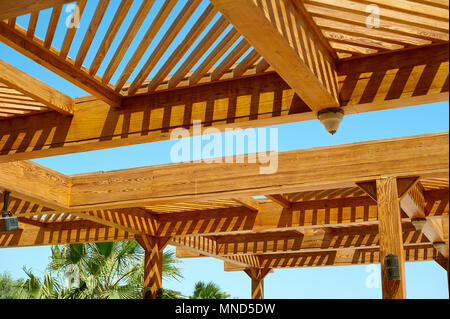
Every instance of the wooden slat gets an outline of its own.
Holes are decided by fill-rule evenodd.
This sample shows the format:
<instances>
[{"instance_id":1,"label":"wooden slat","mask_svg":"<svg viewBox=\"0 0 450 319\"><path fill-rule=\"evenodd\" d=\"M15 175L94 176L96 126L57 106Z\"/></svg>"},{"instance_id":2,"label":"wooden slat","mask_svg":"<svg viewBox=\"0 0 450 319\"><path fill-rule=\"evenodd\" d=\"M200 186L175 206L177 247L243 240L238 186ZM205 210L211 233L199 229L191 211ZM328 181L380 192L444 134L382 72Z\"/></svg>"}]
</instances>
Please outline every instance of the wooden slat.
<instances>
[{"instance_id":1,"label":"wooden slat","mask_svg":"<svg viewBox=\"0 0 450 319\"><path fill-rule=\"evenodd\" d=\"M198 163L141 168L124 172L112 172L99 175L95 174L77 176L72 180L71 205L75 208L87 210L87 207L103 206L106 202L112 202L118 205L126 205L130 201L154 202L173 201L191 198L191 194L196 194L196 200L205 200L221 198L233 198L245 196L256 196L278 192L285 193L306 190L352 187L358 179L371 180L370 176L389 175L402 176L441 177L448 173L448 133L436 134L372 142L367 142L331 147L323 149L279 153L278 160L279 165L277 173L270 175L260 175L260 164L242 163L228 164L224 162L206 165ZM193 176L214 176L213 181L197 179ZM121 180L127 181L127 191L124 191ZM334 158L342 159L338 163L329 160ZM385 164L395 157L396 163ZM322 167L318 172L316 167ZM177 185L184 185L181 189ZM240 181L237 185L236 180Z\"/></svg>"},{"instance_id":2,"label":"wooden slat","mask_svg":"<svg viewBox=\"0 0 450 319\"><path fill-rule=\"evenodd\" d=\"M122 60L133 40L143 23L153 5L156 0L149 0L147 1L143 1L128 29L121 42L119 46L115 52L110 62L103 75L102 80L103 84L109 83L117 68L122 61ZM145 41L145 36L143 41Z\"/></svg>"},{"instance_id":3,"label":"wooden slat","mask_svg":"<svg viewBox=\"0 0 450 319\"><path fill-rule=\"evenodd\" d=\"M95 79L89 76L87 72L81 69L76 68L69 62L59 56L59 52L52 50L48 50L43 47L43 43L39 43L36 39L34 41L26 36L26 31L17 26L14 30L10 28L4 23L0 21L0 40L9 46L31 59L52 71L107 103L115 107L121 106L121 97L112 90L107 87L103 86Z\"/></svg>"},{"instance_id":4,"label":"wooden slat","mask_svg":"<svg viewBox=\"0 0 450 319\"><path fill-rule=\"evenodd\" d=\"M201 58L208 49L219 37L223 31L227 28L229 24L222 15L204 38L193 51L175 74L171 78L168 84L169 88L176 87L191 70L194 66Z\"/></svg>"},{"instance_id":5,"label":"wooden slat","mask_svg":"<svg viewBox=\"0 0 450 319\"><path fill-rule=\"evenodd\" d=\"M214 70L211 74L211 80L214 81L219 80L231 67L250 47L250 46L246 40L242 39L236 46Z\"/></svg>"},{"instance_id":6,"label":"wooden slat","mask_svg":"<svg viewBox=\"0 0 450 319\"><path fill-rule=\"evenodd\" d=\"M217 13L217 12L212 5L209 5L202 14L186 36L180 45L176 48L172 54L166 61L159 71L153 78L148 85L148 92L154 91L172 70L178 62L179 62L208 25Z\"/></svg>"},{"instance_id":7,"label":"wooden slat","mask_svg":"<svg viewBox=\"0 0 450 319\"><path fill-rule=\"evenodd\" d=\"M78 51L75 62L75 67L81 67L87 54L93 40L96 34L101 22L110 2L109 0L103 0L98 3L97 8L91 21L82 43Z\"/></svg>"},{"instance_id":8,"label":"wooden slat","mask_svg":"<svg viewBox=\"0 0 450 319\"><path fill-rule=\"evenodd\" d=\"M130 0L121 0L120 6L118 8L114 17L113 18L104 38L90 67L89 72L91 75L95 75L100 67L102 62L106 55L123 22L126 17L129 10L134 1Z\"/></svg>"},{"instance_id":9,"label":"wooden slat","mask_svg":"<svg viewBox=\"0 0 450 319\"><path fill-rule=\"evenodd\" d=\"M193 73L189 78L189 83L192 85L198 83L203 76L210 71L210 70L214 65L233 44L240 36L234 28L230 30L210 54L205 59L201 64Z\"/></svg>"},{"instance_id":10,"label":"wooden slat","mask_svg":"<svg viewBox=\"0 0 450 319\"><path fill-rule=\"evenodd\" d=\"M63 8L62 4L54 7L52 13L49 24L47 28L46 36L44 42L44 47L49 49L51 45L56 31L57 25Z\"/></svg>"},{"instance_id":11,"label":"wooden slat","mask_svg":"<svg viewBox=\"0 0 450 319\"><path fill-rule=\"evenodd\" d=\"M68 29L65 36L60 52L60 56L65 58L68 54L70 50L73 40L78 29L75 25L73 27ZM83 13L87 3L87 0L81 0L77 2L79 18L81 20Z\"/></svg>"}]
</instances>

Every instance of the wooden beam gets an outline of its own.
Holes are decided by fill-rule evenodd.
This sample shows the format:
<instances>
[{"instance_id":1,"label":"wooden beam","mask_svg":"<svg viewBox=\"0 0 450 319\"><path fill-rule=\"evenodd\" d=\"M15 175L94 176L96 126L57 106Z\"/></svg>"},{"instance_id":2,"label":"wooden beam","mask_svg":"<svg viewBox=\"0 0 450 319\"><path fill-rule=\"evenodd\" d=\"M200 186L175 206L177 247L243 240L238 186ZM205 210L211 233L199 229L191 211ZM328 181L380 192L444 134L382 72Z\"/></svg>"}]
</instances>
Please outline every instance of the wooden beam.
<instances>
[{"instance_id":1,"label":"wooden beam","mask_svg":"<svg viewBox=\"0 0 450 319\"><path fill-rule=\"evenodd\" d=\"M61 57L57 51L53 49L48 49L44 47L42 40L30 38L26 36L26 30L18 26L12 28L0 20L0 40L20 53L47 68L67 80L112 106L117 107L121 106L122 100L120 95L115 93L113 89L103 85L95 78L90 76L87 69L77 68L71 63L63 57Z\"/></svg>"},{"instance_id":2,"label":"wooden beam","mask_svg":"<svg viewBox=\"0 0 450 319\"><path fill-rule=\"evenodd\" d=\"M254 299L264 299L264 279L271 270L270 268L263 269L257 268L250 268L245 270L246 274L251 278L252 286L251 284L252 288L251 298Z\"/></svg>"},{"instance_id":3,"label":"wooden beam","mask_svg":"<svg viewBox=\"0 0 450 319\"><path fill-rule=\"evenodd\" d=\"M291 254L269 255L260 256L261 267L280 268L294 268L313 267L338 266L372 264L380 264L380 250L376 248L374 249L366 249L344 250L327 252L305 253ZM439 255L432 245L428 244L427 245L414 247L407 247L404 249L405 261L409 262L426 261L432 261Z\"/></svg>"},{"instance_id":4,"label":"wooden beam","mask_svg":"<svg viewBox=\"0 0 450 319\"><path fill-rule=\"evenodd\" d=\"M241 204L249 209L254 211L258 211L259 209L259 202L255 199L252 197L243 197L239 198L236 198L234 199L236 202Z\"/></svg>"},{"instance_id":5,"label":"wooden beam","mask_svg":"<svg viewBox=\"0 0 450 319\"><path fill-rule=\"evenodd\" d=\"M192 200L194 193L196 201L225 198L236 198L244 196L258 196L278 192L282 193L348 187L354 187L356 179L375 179L382 172L387 175L406 176L416 175L435 178L448 176L449 156L448 132L428 135L359 143L305 150L278 153L278 171L271 175L260 175L261 164L217 163L210 164L198 163L188 163L140 168L113 172L86 174L72 177L70 208L76 210L89 210L107 206L114 207L134 207L146 204ZM128 188L122 188L125 182ZM391 158L397 158L393 163Z\"/></svg>"},{"instance_id":6,"label":"wooden beam","mask_svg":"<svg viewBox=\"0 0 450 319\"><path fill-rule=\"evenodd\" d=\"M123 108L114 108L93 97L75 99L74 114L70 119L57 113L48 113L14 119L2 120L0 127L0 162L20 160L82 152L158 141L170 139L170 134L174 129L182 127L192 130L194 120L200 120L202 124L215 127L222 130L226 128L245 128L278 124L315 119L314 115L277 74L272 73L264 75L176 90L176 94L172 91L166 91L124 100Z\"/></svg>"},{"instance_id":7,"label":"wooden beam","mask_svg":"<svg viewBox=\"0 0 450 319\"><path fill-rule=\"evenodd\" d=\"M370 226L358 226L332 229L332 232L327 232L320 228L312 229L304 229L300 232L284 232L218 236L216 240L217 244L217 254L223 256L246 255L251 254L258 255L288 253L310 252L365 248L375 248L379 247L379 234L377 225ZM430 243L423 233L417 232L413 226L408 222L403 223L403 238L404 246L415 246Z\"/></svg>"},{"instance_id":8,"label":"wooden beam","mask_svg":"<svg viewBox=\"0 0 450 319\"><path fill-rule=\"evenodd\" d=\"M398 193L397 188L397 179L394 177L387 177L376 180L379 221L380 243L380 257L382 277L382 290L384 299L406 299L405 274L404 264L405 260L403 244L401 218ZM387 262L385 258L390 255L398 256L398 263L399 279L392 279L387 276L388 269Z\"/></svg>"},{"instance_id":9,"label":"wooden beam","mask_svg":"<svg viewBox=\"0 0 450 319\"><path fill-rule=\"evenodd\" d=\"M426 209L427 204L423 190L420 185L416 185L400 200L400 205L403 210L413 221L419 219L424 220L424 224L418 230L425 234L425 235L431 243L436 243L436 245L440 244L445 242L443 227L441 220L437 221L429 220L425 221ZM444 257L449 258L448 250L444 249L438 249ZM448 223L448 220L445 221Z\"/></svg>"},{"instance_id":10,"label":"wooden beam","mask_svg":"<svg viewBox=\"0 0 450 319\"><path fill-rule=\"evenodd\" d=\"M378 224L378 213L376 204L368 197L324 200L294 203L292 209L287 211L275 203L262 203L258 212L250 211L246 208L239 207L231 208L158 215L159 226L158 235L162 236L215 235L247 234L255 232L271 232L299 230L341 226L369 226ZM449 199L442 197L426 204L431 209L427 211L427 218L437 218L441 216L448 216L448 204L441 209L435 208L436 204ZM412 221L404 214L403 221L408 222Z\"/></svg>"},{"instance_id":11,"label":"wooden beam","mask_svg":"<svg viewBox=\"0 0 450 319\"><path fill-rule=\"evenodd\" d=\"M409 175L416 174L425 177L445 177L448 173L448 133L441 133L422 136L360 143L306 150L280 153L279 158L280 167L277 173L270 175L259 175L259 164L179 164L147 167L111 172L66 176L30 162L0 163L0 190L8 190L17 197L59 211L73 212L90 211L105 208L120 208L144 206L148 204L193 200L192 194L196 194L195 201L235 197L246 195L257 196L277 190L284 193L345 187L353 187L355 179L364 178L363 171L367 179L376 177L381 171L391 175ZM343 158L338 167L329 165L331 158ZM239 184L234 183L234 179L242 180ZM389 158L398 158L394 164ZM316 165L323 168L319 171L315 170ZM192 178L195 174L203 179ZM233 176L233 180L228 177Z\"/></svg>"},{"instance_id":12,"label":"wooden beam","mask_svg":"<svg viewBox=\"0 0 450 319\"><path fill-rule=\"evenodd\" d=\"M8 190L18 197L59 211L74 212L90 211L105 208L139 207L148 205L181 201L197 201L226 198L238 198L244 196L257 196L278 191L282 193L352 187L357 179L374 179L383 171L387 175L407 176L419 175L425 178L436 178L448 176L449 159L448 154L448 133L366 142L313 149L278 153L279 168L277 173L270 175L260 175L260 164L223 164L186 163L130 169L119 171L67 176L42 167L31 162L0 163L0 190ZM337 163L330 160L336 158L343 159ZM322 167L319 172L315 167ZM393 164L391 158L397 159ZM235 180L242 181L236 185Z\"/></svg>"},{"instance_id":13,"label":"wooden beam","mask_svg":"<svg viewBox=\"0 0 450 319\"><path fill-rule=\"evenodd\" d=\"M315 113L326 108L339 106L337 91L337 87L335 67L335 61L318 37L306 17L294 7L290 0L270 1L264 0L257 2L250 0L210 0L215 6L235 27L246 39L267 61L296 92Z\"/></svg>"},{"instance_id":14,"label":"wooden beam","mask_svg":"<svg viewBox=\"0 0 450 319\"><path fill-rule=\"evenodd\" d=\"M17 17L23 15L25 15L31 12L42 10L52 7L64 4L65 3L73 2L73 0L41 0L37 1L31 0L14 0L16 1L0 0L0 20Z\"/></svg>"},{"instance_id":15,"label":"wooden beam","mask_svg":"<svg viewBox=\"0 0 450 319\"><path fill-rule=\"evenodd\" d=\"M73 115L73 106L74 102L73 99L44 83L30 76L26 73L8 64L2 60L0 60L0 82L5 84L29 97L62 114L67 115Z\"/></svg>"},{"instance_id":16,"label":"wooden beam","mask_svg":"<svg viewBox=\"0 0 450 319\"><path fill-rule=\"evenodd\" d=\"M449 51L448 44L434 46L401 51L391 54L385 54L346 61L339 63L337 70L339 81L341 103L347 115L357 113L362 109L380 110L387 108L417 105L449 100L449 82Z\"/></svg>"},{"instance_id":17,"label":"wooden beam","mask_svg":"<svg viewBox=\"0 0 450 319\"><path fill-rule=\"evenodd\" d=\"M170 138L170 133L174 128L181 127L192 128L193 119L201 120L203 124L213 126L219 129L239 127L243 128L273 125L316 119L316 117L287 84L277 75L272 73L248 78L181 89L173 90L124 99L124 108L120 109L113 108L94 98L77 99L75 104L73 118L69 119L62 115L53 113L36 115L18 119L3 119L0 128L0 162L36 158L165 140ZM339 64L340 94L343 106L347 115L445 101L449 99L448 65L448 45L439 45L428 48L421 48L346 61ZM54 134L46 133L53 130Z\"/></svg>"},{"instance_id":18,"label":"wooden beam","mask_svg":"<svg viewBox=\"0 0 450 319\"><path fill-rule=\"evenodd\" d=\"M26 200L62 212L68 208L69 201L70 181L70 177L35 163L23 161L24 162L13 162L4 164L0 164L0 191L9 191L14 197Z\"/></svg>"},{"instance_id":19,"label":"wooden beam","mask_svg":"<svg viewBox=\"0 0 450 319\"><path fill-rule=\"evenodd\" d=\"M39 246L54 245L77 244L95 242L104 242L134 240L134 235L118 229L101 225L88 221L78 221L57 223L53 223L42 225L34 225L20 221L18 230L6 233L0 233L0 248L24 247Z\"/></svg>"}]
</instances>

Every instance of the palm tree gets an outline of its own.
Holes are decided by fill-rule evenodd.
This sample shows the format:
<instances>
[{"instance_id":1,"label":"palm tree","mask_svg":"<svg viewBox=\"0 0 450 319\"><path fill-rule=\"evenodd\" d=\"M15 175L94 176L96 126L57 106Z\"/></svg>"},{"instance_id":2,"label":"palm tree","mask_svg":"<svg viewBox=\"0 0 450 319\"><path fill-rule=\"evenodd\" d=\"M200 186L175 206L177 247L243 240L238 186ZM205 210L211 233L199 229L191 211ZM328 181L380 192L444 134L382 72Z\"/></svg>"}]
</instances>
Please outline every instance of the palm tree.
<instances>
[{"instance_id":1,"label":"palm tree","mask_svg":"<svg viewBox=\"0 0 450 319\"><path fill-rule=\"evenodd\" d=\"M196 283L193 295L189 298L192 299L227 299L231 297L232 296L221 290L219 286L213 282L209 282L208 284L204 284L206 283L200 281Z\"/></svg>"},{"instance_id":2,"label":"palm tree","mask_svg":"<svg viewBox=\"0 0 450 319\"><path fill-rule=\"evenodd\" d=\"M20 292L20 287L23 283L23 280L14 280L11 276L11 275L7 273L4 273L0 275L0 299L17 299L21 296L19 296Z\"/></svg>"},{"instance_id":3,"label":"palm tree","mask_svg":"<svg viewBox=\"0 0 450 319\"><path fill-rule=\"evenodd\" d=\"M137 299L142 298L142 292L144 272L144 251L138 243L133 241L115 242L69 245L52 247L52 255L48 269L51 274L45 274L43 283L29 271L25 270L29 278L23 286L28 298L66 298L89 299ZM165 251L163 255L163 278L178 280L182 278L181 272L178 266L179 261L175 257L175 253ZM172 291L165 291L165 298L183 298L180 293Z\"/></svg>"}]
</instances>

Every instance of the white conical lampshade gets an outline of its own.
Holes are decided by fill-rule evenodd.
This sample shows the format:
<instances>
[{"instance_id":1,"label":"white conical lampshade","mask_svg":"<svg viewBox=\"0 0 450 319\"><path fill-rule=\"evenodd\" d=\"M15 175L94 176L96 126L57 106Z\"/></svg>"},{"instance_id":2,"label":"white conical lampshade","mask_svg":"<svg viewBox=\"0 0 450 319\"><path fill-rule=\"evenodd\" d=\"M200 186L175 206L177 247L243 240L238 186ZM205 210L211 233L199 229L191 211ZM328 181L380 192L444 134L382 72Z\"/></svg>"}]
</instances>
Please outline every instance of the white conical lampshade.
<instances>
[{"instance_id":1,"label":"white conical lampshade","mask_svg":"<svg viewBox=\"0 0 450 319\"><path fill-rule=\"evenodd\" d=\"M340 108L329 108L331 109L326 109L321 111L318 113L318 117L322 124L324 125L328 132L334 135L337 131L341 122L342 122L344 115L344 111Z\"/></svg>"}]
</instances>

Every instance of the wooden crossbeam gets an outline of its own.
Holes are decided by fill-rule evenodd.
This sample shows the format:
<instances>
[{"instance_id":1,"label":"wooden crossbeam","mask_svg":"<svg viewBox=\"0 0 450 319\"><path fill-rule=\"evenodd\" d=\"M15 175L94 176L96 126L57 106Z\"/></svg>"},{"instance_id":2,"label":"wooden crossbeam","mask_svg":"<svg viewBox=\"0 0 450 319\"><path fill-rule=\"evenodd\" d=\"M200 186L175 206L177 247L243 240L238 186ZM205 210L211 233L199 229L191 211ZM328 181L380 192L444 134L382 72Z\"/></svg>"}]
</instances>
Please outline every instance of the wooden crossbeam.
<instances>
[{"instance_id":1,"label":"wooden crossbeam","mask_svg":"<svg viewBox=\"0 0 450 319\"><path fill-rule=\"evenodd\" d=\"M94 98L75 100L74 115L70 120L59 114L44 114L28 117L26 123L20 119L3 119L0 128L0 162L28 159L87 151L165 140L169 138L172 130L178 127L192 128L192 120L199 120L218 129L239 127L243 128L273 125L315 119L315 116L289 86L276 74L265 74L254 77L176 90L177 94L162 91L158 93L125 99L122 109L113 108ZM445 101L449 99L449 83L447 79L449 74L448 45L437 45L429 48L421 48L340 62L338 68L341 102L346 114L352 114ZM40 134L53 129L55 134Z\"/></svg>"},{"instance_id":2,"label":"wooden crossbeam","mask_svg":"<svg viewBox=\"0 0 450 319\"><path fill-rule=\"evenodd\" d=\"M29 97L62 114L69 115L73 115L73 106L74 102L73 99L48 85L30 76L26 73L10 65L4 61L0 59L0 82L5 84Z\"/></svg>"},{"instance_id":3,"label":"wooden crossbeam","mask_svg":"<svg viewBox=\"0 0 450 319\"><path fill-rule=\"evenodd\" d=\"M279 168L277 173L270 175L260 175L260 164L194 163L186 163L138 168L119 171L68 176L44 168L31 162L0 163L0 190L9 190L18 197L60 211L74 212L89 211L105 208L120 208L145 206L149 204L156 204L185 201L197 201L248 196L257 196L278 191L284 193L337 188L354 187L357 179L369 180L378 177L381 171L387 175L402 176L418 175L424 178L444 178L448 176L449 156L448 132L427 135L358 143L314 149L278 153ZM340 162L330 161L338 157ZM200 176L205 177L200 179L192 176ZM391 158L396 158L394 164ZM321 166L321 170L314 169Z\"/></svg>"},{"instance_id":4,"label":"wooden crossbeam","mask_svg":"<svg viewBox=\"0 0 450 319\"><path fill-rule=\"evenodd\" d=\"M281 195L266 195L266 197L274 202L279 204L281 206L287 209L289 209L292 207L292 203Z\"/></svg>"},{"instance_id":5,"label":"wooden crossbeam","mask_svg":"<svg viewBox=\"0 0 450 319\"><path fill-rule=\"evenodd\" d=\"M27 57L40 64L62 77L100 99L113 107L117 107L121 106L122 100L120 95L115 93L112 89L105 85L103 85L96 79L88 74L88 70L84 70L76 67L64 57L59 56L59 52L45 48L42 40L34 39L27 37L27 31L19 26L11 27L6 23L0 20L0 40Z\"/></svg>"},{"instance_id":6,"label":"wooden crossbeam","mask_svg":"<svg viewBox=\"0 0 450 319\"><path fill-rule=\"evenodd\" d=\"M261 164L216 163L210 164L199 163L181 164L141 168L97 174L86 174L72 177L70 209L87 210L98 207L104 207L105 203L121 206L131 205L136 206L136 202L145 203L156 203L181 201L191 199L193 193L197 201L224 198L235 198L245 196L258 196L278 192L285 193L310 190L353 187L356 179L371 179L371 176L378 176L382 171L385 175L404 176L417 175L423 177L445 178L448 174L449 158L448 132L421 136L361 143L306 150L283 152L278 154L278 171L271 175L260 175ZM183 185L175 188L166 185ZM127 184L127 190L123 189L123 183ZM207 177L199 180L198 176ZM338 162L331 160L340 158ZM391 158L396 158L394 164ZM165 174L159 174L162 169Z\"/></svg>"},{"instance_id":7,"label":"wooden crossbeam","mask_svg":"<svg viewBox=\"0 0 450 319\"><path fill-rule=\"evenodd\" d=\"M246 208L238 207L234 208L187 212L172 214L158 215L159 227L158 236L216 235L245 234L255 232L271 232L342 226L369 226L378 224L378 215L376 203L368 197L323 200L295 203L289 211L274 203L262 203L258 212L250 211ZM448 199L443 196L433 198L433 202L427 203L430 210L426 212L428 218L440 218L440 216L448 216ZM432 208L437 203L443 202L447 202L441 209ZM412 221L406 215L402 215L403 221L408 222Z\"/></svg>"},{"instance_id":8,"label":"wooden crossbeam","mask_svg":"<svg viewBox=\"0 0 450 319\"><path fill-rule=\"evenodd\" d=\"M194 120L198 120L205 124L221 129L230 128L245 128L257 126L273 125L304 120L312 120L314 116L309 109L295 94L278 75L272 73L254 77L177 90L176 94L172 92L163 92L126 99L122 108L112 107L95 98L75 99L74 117L68 118L59 114L49 113L28 117L26 122L21 119L2 120L0 127L0 162L28 159L81 152L166 140L170 138L170 134L175 128L184 127L192 130ZM55 133L49 135L50 130Z\"/></svg>"},{"instance_id":9,"label":"wooden crossbeam","mask_svg":"<svg viewBox=\"0 0 450 319\"><path fill-rule=\"evenodd\" d=\"M379 240L378 225L372 226L362 226L339 228L332 229L332 232L328 232L318 229L303 230L303 232L284 232L257 234L218 236L216 240L217 244L217 252L219 255L228 256L247 254L261 255L269 254L290 253L329 251L346 249L369 248L375 248L379 247ZM403 237L405 246L413 246L422 245L429 242L425 235L416 232L415 228L408 222L403 224Z\"/></svg>"},{"instance_id":10,"label":"wooden crossbeam","mask_svg":"<svg viewBox=\"0 0 450 319\"><path fill-rule=\"evenodd\" d=\"M422 220L425 219L427 203L425 197L423 189L420 185L415 185L403 198L400 202L400 205L403 210L413 221L418 219ZM422 232L428 239L431 243L435 243L436 247L439 251L444 257L448 258L448 251L445 247L445 237L443 227L441 220L431 221L433 220L429 220L424 222L418 230ZM444 242L442 249L439 245ZM448 219L444 222L448 223Z\"/></svg>"},{"instance_id":11,"label":"wooden crossbeam","mask_svg":"<svg viewBox=\"0 0 450 319\"><path fill-rule=\"evenodd\" d=\"M7 233L0 233L0 248L38 246L53 245L76 244L95 242L104 242L134 240L134 235L118 229L101 225L88 221L78 221L46 224L44 225L30 223L22 219L19 223L19 230Z\"/></svg>"},{"instance_id":12,"label":"wooden crossbeam","mask_svg":"<svg viewBox=\"0 0 450 319\"><path fill-rule=\"evenodd\" d=\"M42 10L66 3L73 2L73 0L41 0L37 1L31 0L17 0L13 1L3 0L0 3L0 20L17 17L23 15L27 14L31 12Z\"/></svg>"},{"instance_id":13,"label":"wooden crossbeam","mask_svg":"<svg viewBox=\"0 0 450 319\"><path fill-rule=\"evenodd\" d=\"M124 231L138 235L142 235L155 236L158 225L155 217L151 214L140 208L133 208L129 209L110 209L90 211L79 213L72 213L83 219L88 220L104 225L117 228Z\"/></svg>"},{"instance_id":14,"label":"wooden crossbeam","mask_svg":"<svg viewBox=\"0 0 450 319\"><path fill-rule=\"evenodd\" d=\"M372 248L370 249L365 249L345 250L328 252L306 253L292 254L270 255L261 256L260 259L262 268L293 268L312 267L335 266L373 264L380 264L380 253L378 248ZM439 255L432 245L426 243L426 245L414 247L407 247L404 249L405 261L409 262L420 261L431 261Z\"/></svg>"},{"instance_id":15,"label":"wooden crossbeam","mask_svg":"<svg viewBox=\"0 0 450 319\"><path fill-rule=\"evenodd\" d=\"M346 114L353 114L362 108L376 110L387 108L417 105L449 100L449 48L447 44L433 46L362 58L339 63L337 69L340 91L340 100Z\"/></svg>"},{"instance_id":16,"label":"wooden crossbeam","mask_svg":"<svg viewBox=\"0 0 450 319\"><path fill-rule=\"evenodd\" d=\"M267 61L307 104L315 113L326 108L339 106L337 91L337 85L335 67L335 61L311 25L304 13L298 10L290 0L269 1L265 0L256 2L252 0L210 0L215 6L235 27L246 39Z\"/></svg>"}]
</instances>

